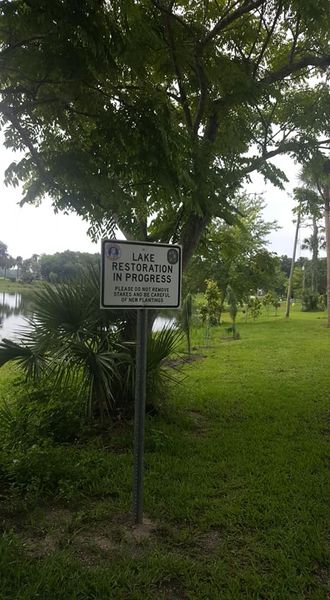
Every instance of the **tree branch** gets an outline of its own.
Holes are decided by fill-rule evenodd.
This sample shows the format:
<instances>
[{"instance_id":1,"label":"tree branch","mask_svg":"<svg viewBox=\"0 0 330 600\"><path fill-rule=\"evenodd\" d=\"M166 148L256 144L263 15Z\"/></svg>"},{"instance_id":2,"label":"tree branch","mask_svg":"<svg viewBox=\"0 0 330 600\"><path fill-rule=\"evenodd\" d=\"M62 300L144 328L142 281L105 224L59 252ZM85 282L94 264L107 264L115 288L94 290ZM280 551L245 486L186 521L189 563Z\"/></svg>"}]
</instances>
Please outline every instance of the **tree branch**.
<instances>
[{"instance_id":1,"label":"tree branch","mask_svg":"<svg viewBox=\"0 0 330 600\"><path fill-rule=\"evenodd\" d=\"M46 169L42 158L35 147L26 130L21 124L17 116L4 102L0 103L0 110L4 115L12 124L19 134L24 144L28 149L31 155L33 161L43 181L49 186L50 190L58 190L62 196L61 202L66 198L70 199L71 194L66 191L59 182L58 183ZM112 217L127 239L133 239L134 236L125 228L116 212L112 211ZM103 205L100 199L95 198L96 204L104 211ZM118 187L118 191L122 196L125 193ZM131 200L129 196L127 200Z\"/></svg>"},{"instance_id":2,"label":"tree branch","mask_svg":"<svg viewBox=\"0 0 330 600\"><path fill-rule=\"evenodd\" d=\"M0 54L0 58L1 60L2 56L14 51L18 48L22 47L29 44L29 43L39 41L46 39L50 35L45 33L46 34L39 34L32 37L21 40L18 42L14 44L10 44L10 43L2 49Z\"/></svg>"},{"instance_id":3,"label":"tree branch","mask_svg":"<svg viewBox=\"0 0 330 600\"><path fill-rule=\"evenodd\" d=\"M31 140L28 134L24 128L21 124L15 112L10 109L3 101L0 105L0 110L4 115L12 124L19 134L24 144L28 149L37 168L45 180L49 184L53 184L53 180L49 176L40 157Z\"/></svg>"},{"instance_id":4,"label":"tree branch","mask_svg":"<svg viewBox=\"0 0 330 600\"><path fill-rule=\"evenodd\" d=\"M284 144L280 144L276 149L265 152L260 156L252 158L248 166L240 170L240 175L245 176L259 168L260 166L268 160L280 154L287 153L285 152L293 151L297 150L299 143L295 141L289 141Z\"/></svg>"},{"instance_id":5,"label":"tree branch","mask_svg":"<svg viewBox=\"0 0 330 600\"><path fill-rule=\"evenodd\" d=\"M162 12L176 20L182 25L185 27L189 26L187 24L181 16L176 14L172 12L171 8L165 6L156 0L153 0L153 5L157 8Z\"/></svg>"},{"instance_id":6,"label":"tree branch","mask_svg":"<svg viewBox=\"0 0 330 600\"><path fill-rule=\"evenodd\" d=\"M199 100L195 116L193 126L193 131L194 135L197 135L200 124L203 116L207 98L207 86L205 74L201 64L200 59L196 50L196 68L199 84L200 89L200 93Z\"/></svg>"},{"instance_id":7,"label":"tree branch","mask_svg":"<svg viewBox=\"0 0 330 600\"><path fill-rule=\"evenodd\" d=\"M171 24L170 15L166 15L166 25L168 36L168 40L172 61L178 84L180 96L180 103L182 107L185 117L186 124L189 130L192 131L192 119L186 92L183 83L181 71L177 59L176 51L174 43Z\"/></svg>"},{"instance_id":8,"label":"tree branch","mask_svg":"<svg viewBox=\"0 0 330 600\"><path fill-rule=\"evenodd\" d=\"M225 16L221 19L216 24L200 42L200 46L203 47L207 45L214 37L229 25L238 19L245 14L250 12L265 3L265 0L255 0L249 3L245 3L232 13Z\"/></svg>"},{"instance_id":9,"label":"tree branch","mask_svg":"<svg viewBox=\"0 0 330 600\"><path fill-rule=\"evenodd\" d=\"M299 60L293 63L288 63L276 71L270 73L262 79L257 82L260 87L281 81L287 77L298 72L303 69L309 66L317 67L325 70L326 68L330 66L330 55L325 55L321 57L310 55L306 55ZM225 98L218 98L213 101L209 119L206 129L205 134L206 139L211 142L214 142L216 138L218 127L218 116L221 109L227 108L229 103L232 107L233 106L241 101L236 98L235 93L231 93Z\"/></svg>"},{"instance_id":10,"label":"tree branch","mask_svg":"<svg viewBox=\"0 0 330 600\"><path fill-rule=\"evenodd\" d=\"M268 31L263 44L258 58L255 65L254 70L254 75L256 75L258 68L260 64L271 39L275 28L280 16L282 9L282 2L279 2L278 8L275 15L273 22L269 31Z\"/></svg>"},{"instance_id":11,"label":"tree branch","mask_svg":"<svg viewBox=\"0 0 330 600\"><path fill-rule=\"evenodd\" d=\"M306 55L296 62L292 62L285 65L276 71L268 74L267 76L260 80L260 84L270 84L284 79L292 74L309 66L317 67L321 69L325 69L330 66L330 55L325 55L320 57L311 55Z\"/></svg>"},{"instance_id":12,"label":"tree branch","mask_svg":"<svg viewBox=\"0 0 330 600\"><path fill-rule=\"evenodd\" d=\"M296 49L299 36L300 18L299 14L297 17L297 19L295 31L293 35L293 41L290 53L289 63L292 64L293 62L293 60Z\"/></svg>"}]
</instances>

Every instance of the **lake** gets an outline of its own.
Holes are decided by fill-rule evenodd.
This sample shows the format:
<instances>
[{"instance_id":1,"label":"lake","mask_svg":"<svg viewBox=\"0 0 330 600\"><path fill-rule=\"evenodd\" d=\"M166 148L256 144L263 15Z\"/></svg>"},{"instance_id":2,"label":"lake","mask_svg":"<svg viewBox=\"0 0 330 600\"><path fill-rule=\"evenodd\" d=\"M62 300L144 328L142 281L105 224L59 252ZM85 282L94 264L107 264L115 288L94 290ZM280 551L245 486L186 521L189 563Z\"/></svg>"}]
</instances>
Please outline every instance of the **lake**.
<instances>
[{"instance_id":1,"label":"lake","mask_svg":"<svg viewBox=\"0 0 330 600\"><path fill-rule=\"evenodd\" d=\"M33 303L29 294L25 294L9 292L0 292L0 339L4 338L15 339L19 333L26 325L26 318L32 316L33 312Z\"/></svg>"},{"instance_id":2,"label":"lake","mask_svg":"<svg viewBox=\"0 0 330 600\"><path fill-rule=\"evenodd\" d=\"M31 295L24 293L0 292L0 340L4 338L13 339L17 338L22 330L27 325L26 318L33 316L33 300ZM172 326L176 321L171 312L168 317L163 315L158 317L154 322L153 331L160 331L164 326Z\"/></svg>"}]
</instances>

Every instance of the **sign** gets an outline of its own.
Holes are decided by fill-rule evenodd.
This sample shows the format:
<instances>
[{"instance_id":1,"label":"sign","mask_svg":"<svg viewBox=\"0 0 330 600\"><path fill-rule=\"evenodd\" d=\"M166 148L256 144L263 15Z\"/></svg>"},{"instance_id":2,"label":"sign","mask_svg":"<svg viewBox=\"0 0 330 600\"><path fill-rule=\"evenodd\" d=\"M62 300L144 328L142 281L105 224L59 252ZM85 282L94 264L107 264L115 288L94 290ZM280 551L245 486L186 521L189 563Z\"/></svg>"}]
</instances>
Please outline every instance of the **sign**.
<instances>
[{"instance_id":1,"label":"sign","mask_svg":"<svg viewBox=\"0 0 330 600\"><path fill-rule=\"evenodd\" d=\"M147 308L152 309L180 308L181 290L182 251L180 246L174 245L144 242L109 240L102 240L101 294L101 308L113 308L132 309Z\"/></svg>"},{"instance_id":2,"label":"sign","mask_svg":"<svg viewBox=\"0 0 330 600\"><path fill-rule=\"evenodd\" d=\"M147 333L148 315L146 309L154 309L179 308L181 295L182 250L179 245L160 244L114 240L103 240L101 256L101 308L137 309L136 366L134 432L133 505L133 519L136 524L141 524L143 520L144 445L144 430L146 391L147 361Z\"/></svg>"}]
</instances>

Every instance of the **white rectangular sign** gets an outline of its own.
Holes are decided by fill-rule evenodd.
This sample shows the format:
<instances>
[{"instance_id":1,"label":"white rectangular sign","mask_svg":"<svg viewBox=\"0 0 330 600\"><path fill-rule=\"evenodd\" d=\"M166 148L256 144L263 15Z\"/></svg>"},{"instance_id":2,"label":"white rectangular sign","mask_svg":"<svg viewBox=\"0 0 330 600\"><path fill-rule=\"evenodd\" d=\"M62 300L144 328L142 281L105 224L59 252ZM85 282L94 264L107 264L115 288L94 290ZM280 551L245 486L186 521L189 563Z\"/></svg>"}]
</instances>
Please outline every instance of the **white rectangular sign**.
<instances>
[{"instance_id":1,"label":"white rectangular sign","mask_svg":"<svg viewBox=\"0 0 330 600\"><path fill-rule=\"evenodd\" d=\"M143 242L112 240L103 240L101 258L101 308L162 308L179 308L181 297L181 287L182 251L180 246L174 245Z\"/></svg>"}]
</instances>

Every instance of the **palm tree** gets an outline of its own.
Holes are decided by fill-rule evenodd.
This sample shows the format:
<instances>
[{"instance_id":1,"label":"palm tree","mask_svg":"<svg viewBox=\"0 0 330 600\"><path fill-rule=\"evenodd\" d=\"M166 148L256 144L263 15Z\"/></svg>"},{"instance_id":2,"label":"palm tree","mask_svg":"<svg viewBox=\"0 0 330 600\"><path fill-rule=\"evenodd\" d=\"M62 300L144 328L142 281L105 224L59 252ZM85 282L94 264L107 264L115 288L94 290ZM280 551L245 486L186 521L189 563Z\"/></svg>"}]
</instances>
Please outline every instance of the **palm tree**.
<instances>
[{"instance_id":1,"label":"palm tree","mask_svg":"<svg viewBox=\"0 0 330 600\"><path fill-rule=\"evenodd\" d=\"M19 269L22 268L23 261L23 257L21 256L17 256L15 260L16 265L17 269L16 274L16 280L20 279L19 278Z\"/></svg>"},{"instance_id":2,"label":"palm tree","mask_svg":"<svg viewBox=\"0 0 330 600\"><path fill-rule=\"evenodd\" d=\"M4 265L4 269L5 273L4 275L6 279L7 275L7 269L11 269L14 264L15 264L14 261L13 257L11 255L7 254Z\"/></svg>"},{"instance_id":3,"label":"palm tree","mask_svg":"<svg viewBox=\"0 0 330 600\"><path fill-rule=\"evenodd\" d=\"M38 278L40 274L39 255L35 253L31 256L31 266L34 278Z\"/></svg>"},{"instance_id":4,"label":"palm tree","mask_svg":"<svg viewBox=\"0 0 330 600\"><path fill-rule=\"evenodd\" d=\"M102 422L106 416L117 417L124 415L131 415L134 395L134 366L135 346L131 343L125 343L122 338L126 316L120 311L107 311L99 309L99 274L91 268L78 282L54 286L46 284L34 294L34 316L29 322L31 332L23 334L19 343L4 339L0 343L0 367L10 360L15 361L22 369L27 377L33 380L50 380L54 386L71 389L85 400L88 416ZM150 388L158 390L164 376L163 362L181 340L181 332L162 331L150 340L148 358Z\"/></svg>"},{"instance_id":5,"label":"palm tree","mask_svg":"<svg viewBox=\"0 0 330 600\"><path fill-rule=\"evenodd\" d=\"M1 241L0 242L0 267L6 271L7 257L8 259L7 245Z\"/></svg>"},{"instance_id":6,"label":"palm tree","mask_svg":"<svg viewBox=\"0 0 330 600\"><path fill-rule=\"evenodd\" d=\"M303 166L300 179L305 186L301 188L297 188L296 192L300 199L300 208L304 213L318 218L323 214L324 222L326 250L327 270L327 326L330 327L330 159L326 157L321 153L319 153Z\"/></svg>"},{"instance_id":7,"label":"palm tree","mask_svg":"<svg viewBox=\"0 0 330 600\"><path fill-rule=\"evenodd\" d=\"M301 247L303 249L310 251L312 255L310 272L311 276L311 283L310 287L312 293L317 293L318 289L318 264L319 250L325 248L325 242L324 237L320 231L320 227L317 219L315 215L312 215L312 231L311 235L307 238L305 238Z\"/></svg>"},{"instance_id":8,"label":"palm tree","mask_svg":"<svg viewBox=\"0 0 330 600\"><path fill-rule=\"evenodd\" d=\"M110 315L106 314L98 308L98 280L86 278L80 285L45 286L34 295L34 315L29 322L30 331L22 335L20 343L2 339L0 346L0 366L11 360L15 360L29 378L35 380L49 378L55 386L75 389L87 403L87 412L90 417L94 416L103 421L106 415L113 411L116 387L124 394L124 384L121 380L121 372L129 374L131 358L129 351L120 344L119 324L110 323ZM126 369L121 369L124 362Z\"/></svg>"},{"instance_id":9,"label":"palm tree","mask_svg":"<svg viewBox=\"0 0 330 600\"><path fill-rule=\"evenodd\" d=\"M29 258L22 261L21 272L21 276L24 281L31 281L32 279L32 262L30 258Z\"/></svg>"}]
</instances>

